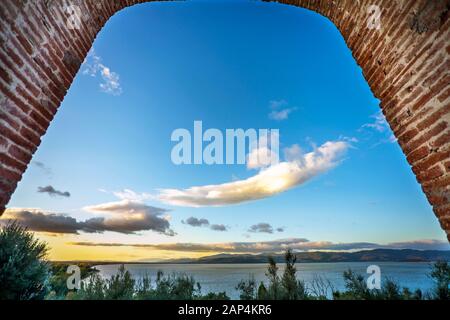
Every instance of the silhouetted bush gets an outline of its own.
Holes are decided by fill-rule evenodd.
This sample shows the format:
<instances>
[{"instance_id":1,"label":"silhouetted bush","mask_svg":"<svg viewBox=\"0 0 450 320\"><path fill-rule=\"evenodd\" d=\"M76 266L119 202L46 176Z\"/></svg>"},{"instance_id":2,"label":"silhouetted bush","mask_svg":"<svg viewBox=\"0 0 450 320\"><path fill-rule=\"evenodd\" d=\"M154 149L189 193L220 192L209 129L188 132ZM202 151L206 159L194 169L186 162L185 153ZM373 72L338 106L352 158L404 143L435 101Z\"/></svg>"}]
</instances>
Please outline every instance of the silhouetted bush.
<instances>
[{"instance_id":1,"label":"silhouetted bush","mask_svg":"<svg viewBox=\"0 0 450 320\"><path fill-rule=\"evenodd\" d=\"M158 271L155 281L153 285L150 277L146 275L139 280L135 280L130 273L122 264L117 274L112 276L108 279L101 278L98 274L94 274L83 282L79 291L68 294L67 299L94 300L159 300L192 300L196 299L203 300L228 300L229 298L225 292L201 294L201 287L199 283L196 283L193 277L181 274L164 275L163 271Z\"/></svg>"}]
</instances>

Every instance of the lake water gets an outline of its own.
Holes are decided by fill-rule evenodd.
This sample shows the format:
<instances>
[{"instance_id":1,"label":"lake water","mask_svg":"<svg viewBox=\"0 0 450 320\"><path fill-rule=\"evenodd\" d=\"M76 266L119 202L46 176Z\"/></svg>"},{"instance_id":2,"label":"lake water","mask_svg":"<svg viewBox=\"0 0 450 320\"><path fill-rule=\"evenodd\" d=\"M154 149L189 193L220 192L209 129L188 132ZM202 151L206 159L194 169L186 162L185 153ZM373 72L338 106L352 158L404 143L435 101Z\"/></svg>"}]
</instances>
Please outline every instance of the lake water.
<instances>
[{"instance_id":1,"label":"lake water","mask_svg":"<svg viewBox=\"0 0 450 320\"><path fill-rule=\"evenodd\" d=\"M249 275L253 275L258 285L260 281L266 281L265 273L267 269L267 264L128 264L124 266L137 279L147 275L155 279L158 270L162 270L166 274L177 273L191 275L201 284L203 294L210 291L217 292L226 291L227 295L234 299L238 299L239 297L235 287L241 279L248 279ZM429 276L431 263L424 263L372 262L368 263L364 262L343 262L339 263L300 263L296 264L298 278L304 280L308 286L311 284L314 278L321 277L330 281L333 285L335 289L344 290L343 272L351 268L352 270L365 276L370 276L366 272L368 265L377 265L380 267L382 280L387 278L395 280L403 287L407 287L413 290L420 288L425 292L429 290L433 284L432 280ZM104 277L109 277L117 272L119 265L99 265L95 267L100 271L100 275ZM279 263L279 273L283 272L283 266Z\"/></svg>"}]
</instances>

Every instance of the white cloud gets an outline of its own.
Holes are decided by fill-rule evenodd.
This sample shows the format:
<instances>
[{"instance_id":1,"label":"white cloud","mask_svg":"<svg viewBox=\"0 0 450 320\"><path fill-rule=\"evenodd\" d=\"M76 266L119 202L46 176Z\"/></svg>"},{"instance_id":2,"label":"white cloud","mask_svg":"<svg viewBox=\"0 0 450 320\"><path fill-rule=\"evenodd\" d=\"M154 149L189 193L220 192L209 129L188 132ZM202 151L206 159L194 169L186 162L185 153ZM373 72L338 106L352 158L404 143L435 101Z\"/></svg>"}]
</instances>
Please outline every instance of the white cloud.
<instances>
[{"instance_id":1,"label":"white cloud","mask_svg":"<svg viewBox=\"0 0 450 320\"><path fill-rule=\"evenodd\" d=\"M392 132L386 119L381 110L370 117L373 119L371 122L364 124L360 127L358 131L369 134L368 140L374 136L379 139L376 143L371 146L375 147L381 144L388 143L395 143L397 140Z\"/></svg>"},{"instance_id":2,"label":"white cloud","mask_svg":"<svg viewBox=\"0 0 450 320\"><path fill-rule=\"evenodd\" d=\"M161 189L156 197L160 201L173 205L180 206L196 207L207 206L221 206L235 204L269 197L293 188L306 182L314 177L331 169L338 164L341 156L345 153L349 146L347 142L341 141L330 141L325 143L320 147L311 152L300 155L296 158L289 161L281 162L261 169L259 173L249 178L216 185L212 185L196 186L185 189Z\"/></svg>"},{"instance_id":3,"label":"white cloud","mask_svg":"<svg viewBox=\"0 0 450 320\"><path fill-rule=\"evenodd\" d=\"M297 144L295 144L290 147L285 148L284 151L284 155L286 160L289 161L295 161L295 160L300 158L302 154L302 151L299 145Z\"/></svg>"},{"instance_id":4,"label":"white cloud","mask_svg":"<svg viewBox=\"0 0 450 320\"><path fill-rule=\"evenodd\" d=\"M281 100L273 100L269 101L269 107L272 109L277 109L281 107L289 105L287 104L289 103L285 100L283 99Z\"/></svg>"},{"instance_id":5,"label":"white cloud","mask_svg":"<svg viewBox=\"0 0 450 320\"><path fill-rule=\"evenodd\" d=\"M113 195L122 200L141 201L148 200L152 198L152 195L148 193L138 193L130 189L124 189L121 191L117 191L113 192Z\"/></svg>"},{"instance_id":6,"label":"white cloud","mask_svg":"<svg viewBox=\"0 0 450 320\"><path fill-rule=\"evenodd\" d=\"M269 113L269 117L270 119L279 121L288 119L289 115L294 111L297 110L294 108L285 108L287 109L278 110L274 110Z\"/></svg>"},{"instance_id":7,"label":"white cloud","mask_svg":"<svg viewBox=\"0 0 450 320\"><path fill-rule=\"evenodd\" d=\"M355 137L347 137L349 136L340 135L339 138L339 140L348 141L346 142L354 143L358 143L359 141L359 139Z\"/></svg>"},{"instance_id":8,"label":"white cloud","mask_svg":"<svg viewBox=\"0 0 450 320\"><path fill-rule=\"evenodd\" d=\"M369 123L362 125L362 128L370 128L375 130L379 132L383 132L387 129L389 128L385 118L381 111L380 111L370 117L373 118L373 121Z\"/></svg>"},{"instance_id":9,"label":"white cloud","mask_svg":"<svg viewBox=\"0 0 450 320\"><path fill-rule=\"evenodd\" d=\"M247 167L248 169L252 169L263 168L268 166L273 163L278 162L278 155L273 151L270 148L264 147L260 148L255 148L248 154L247 159Z\"/></svg>"},{"instance_id":10,"label":"white cloud","mask_svg":"<svg viewBox=\"0 0 450 320\"><path fill-rule=\"evenodd\" d=\"M103 82L99 84L100 89L104 92L113 95L121 95L122 91L122 88L120 84L120 78L118 74L114 72L108 67L104 65L101 61L101 57L96 54L93 48L88 54L84 62L85 67L82 73L85 75L89 75L95 78L99 73L102 78Z\"/></svg>"},{"instance_id":11,"label":"white cloud","mask_svg":"<svg viewBox=\"0 0 450 320\"><path fill-rule=\"evenodd\" d=\"M272 111L269 113L268 118L274 120L279 121L288 119L289 115L297 109L296 107L288 108L288 102L285 100L273 100L269 102L269 106Z\"/></svg>"},{"instance_id":12,"label":"white cloud","mask_svg":"<svg viewBox=\"0 0 450 320\"><path fill-rule=\"evenodd\" d=\"M101 71L101 75L104 81L103 83L100 83L100 87L103 92L114 95L119 95L122 93L122 89L120 85L119 79L119 75L117 73L113 72L108 68L107 67L103 67Z\"/></svg>"},{"instance_id":13,"label":"white cloud","mask_svg":"<svg viewBox=\"0 0 450 320\"><path fill-rule=\"evenodd\" d=\"M266 135L260 136L256 144L250 146L250 152L247 156L246 162L248 169L254 169L263 168L279 163L279 156L278 152L279 148L279 131L270 131L270 138Z\"/></svg>"}]
</instances>

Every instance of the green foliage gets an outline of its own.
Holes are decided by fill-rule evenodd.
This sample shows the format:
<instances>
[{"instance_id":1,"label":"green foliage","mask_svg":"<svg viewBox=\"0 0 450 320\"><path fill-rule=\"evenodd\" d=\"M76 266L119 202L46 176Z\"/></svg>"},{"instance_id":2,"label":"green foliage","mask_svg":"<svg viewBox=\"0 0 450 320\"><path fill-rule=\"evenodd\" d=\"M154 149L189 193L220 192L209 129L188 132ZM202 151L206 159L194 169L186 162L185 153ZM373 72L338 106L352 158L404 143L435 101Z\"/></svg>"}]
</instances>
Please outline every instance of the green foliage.
<instances>
[{"instance_id":1,"label":"green foliage","mask_svg":"<svg viewBox=\"0 0 450 320\"><path fill-rule=\"evenodd\" d=\"M91 277L84 282L81 283L81 287L79 291L69 293L66 298L70 300L104 300L106 297L107 283L101 276L97 274L93 274Z\"/></svg>"},{"instance_id":2,"label":"green foliage","mask_svg":"<svg viewBox=\"0 0 450 320\"><path fill-rule=\"evenodd\" d=\"M269 257L268 260L269 265L266 274L267 279L268 277L269 283L269 284L267 292L267 298L271 300L277 300L281 298L281 290L280 279L278 275L278 268L275 261L273 257Z\"/></svg>"},{"instance_id":3,"label":"green foliage","mask_svg":"<svg viewBox=\"0 0 450 320\"><path fill-rule=\"evenodd\" d=\"M256 283L254 278L253 275L250 275L248 280L241 280L236 287L236 288L240 293L240 299L243 300L253 300L256 298L255 294L256 287Z\"/></svg>"},{"instance_id":4,"label":"green foliage","mask_svg":"<svg viewBox=\"0 0 450 320\"><path fill-rule=\"evenodd\" d=\"M205 295L204 295L197 297L197 300L229 300L231 299L227 296L225 291L221 292L215 293L214 292L210 292Z\"/></svg>"},{"instance_id":5,"label":"green foliage","mask_svg":"<svg viewBox=\"0 0 450 320\"><path fill-rule=\"evenodd\" d=\"M267 300L268 298L268 291L263 282L261 282L258 288L257 293L257 300Z\"/></svg>"},{"instance_id":6,"label":"green foliage","mask_svg":"<svg viewBox=\"0 0 450 320\"><path fill-rule=\"evenodd\" d=\"M348 271L344 271L343 275L345 283L346 291L342 293L336 290L333 294L334 299L357 300L368 300L372 298L372 296L368 288L363 276L355 273L349 269Z\"/></svg>"},{"instance_id":7,"label":"green foliage","mask_svg":"<svg viewBox=\"0 0 450 320\"><path fill-rule=\"evenodd\" d=\"M51 266L51 275L49 279L49 292L45 299L52 300L64 300L69 293L67 286L67 279L71 275L67 273L67 269L70 265L66 263L53 263ZM89 264L83 263L78 263L77 265L80 269L81 275L80 273L81 279L85 279L99 271Z\"/></svg>"},{"instance_id":8,"label":"green foliage","mask_svg":"<svg viewBox=\"0 0 450 320\"><path fill-rule=\"evenodd\" d=\"M132 277L129 271L125 269L124 265L121 265L118 270L117 274L112 276L107 282L107 290L105 290L105 299L110 300L132 300L134 293L135 281Z\"/></svg>"},{"instance_id":9,"label":"green foliage","mask_svg":"<svg viewBox=\"0 0 450 320\"><path fill-rule=\"evenodd\" d=\"M403 288L395 281L391 279L384 279L381 289L369 289L363 276L355 273L351 270L348 271L344 272L344 276L346 291L342 292L337 291L333 292L333 298L337 300L420 300L423 296L421 290L417 289L413 294L408 288Z\"/></svg>"},{"instance_id":10,"label":"green foliage","mask_svg":"<svg viewBox=\"0 0 450 320\"><path fill-rule=\"evenodd\" d=\"M435 282L435 286L431 295L431 299L442 300L450 300L450 265L445 261L437 261L433 266L430 276Z\"/></svg>"},{"instance_id":11,"label":"green foliage","mask_svg":"<svg viewBox=\"0 0 450 320\"><path fill-rule=\"evenodd\" d=\"M333 296L336 299L358 299L367 300L371 299L390 300L421 300L425 299L440 300L450 300L450 265L445 261L437 261L432 265L430 275L434 282L434 286L431 292L424 294L420 289L416 289L413 293L409 288L401 288L399 284L390 279L384 279L381 290L369 290L367 287L363 277L354 273L350 270L344 273L344 279L346 283L346 292L334 292Z\"/></svg>"},{"instance_id":12,"label":"green foliage","mask_svg":"<svg viewBox=\"0 0 450 320\"><path fill-rule=\"evenodd\" d=\"M282 291L282 298L285 300L303 300L308 298L306 286L304 282L297 280L296 273L297 271L295 265L297 259L290 248L285 252L285 262L286 266L281 280L282 289L277 291Z\"/></svg>"},{"instance_id":13,"label":"green foliage","mask_svg":"<svg viewBox=\"0 0 450 320\"><path fill-rule=\"evenodd\" d=\"M181 274L164 275L163 271L158 271L156 278L153 285L151 279L148 275L139 280L135 280L122 264L117 273L108 279L101 278L98 274L94 274L88 279L82 283L81 289L77 292L68 294L67 299L94 300L159 300L230 300L225 292L213 293L211 292L205 295L201 295L201 288L199 283L196 283L193 277Z\"/></svg>"},{"instance_id":14,"label":"green foliage","mask_svg":"<svg viewBox=\"0 0 450 320\"><path fill-rule=\"evenodd\" d=\"M14 222L5 225L1 228L0 235L0 300L26 300L43 299L47 291L49 271L49 265L46 259L48 249L46 244L34 238L34 235L25 228Z\"/></svg>"},{"instance_id":15,"label":"green foliage","mask_svg":"<svg viewBox=\"0 0 450 320\"><path fill-rule=\"evenodd\" d=\"M273 258L269 257L268 262L268 268L265 274L268 281L268 286L262 281L256 291L255 281L252 276L246 281L241 280L236 288L240 293L240 298L248 300L251 299L264 300L271 299L276 300L280 299L287 300L328 299L331 291L332 299L341 300L421 300L426 298L431 299L439 299L448 300L450 295L450 266L447 262L439 261L433 265L430 276L434 280L435 284L432 293L426 297L419 288L413 292L407 288L403 288L395 281L391 279L384 279L381 289L369 289L365 278L361 275L356 273L350 269L344 272L343 276L345 283L345 291L340 291L334 290L332 284L324 278L320 277L315 277L308 288L305 282L297 279L297 271L295 265L296 261L296 257L289 248L285 253L285 261L286 265L281 279L278 274L278 266Z\"/></svg>"},{"instance_id":16,"label":"green foliage","mask_svg":"<svg viewBox=\"0 0 450 320\"><path fill-rule=\"evenodd\" d=\"M46 259L48 249L46 244L37 240L31 232L13 222L2 227L0 231L0 300L8 299L21 300L41 299L118 300L230 300L225 292L201 294L201 287L192 276L181 274L166 275L159 270L154 283L148 275L136 281L122 264L119 268L118 273L107 279L102 278L94 267L87 264L79 264L82 279L81 288L76 291L68 291L67 286L67 264L59 263L49 264ZM381 289L369 289L363 276L350 270L344 272L345 291L335 291L329 281L323 278L317 277L308 286L302 281L297 279L296 256L289 248L285 254L286 267L281 277L277 274L279 269L274 259L269 257L266 275L267 283L262 282L257 286L254 278L251 274L248 280L241 280L236 287L242 300L273 300L284 299L288 300L327 299L331 290L333 299L364 300L418 300L427 299L450 300L450 265L445 261L437 261L432 267L430 275L434 282L434 286L431 292L424 294L418 289L413 292L390 279L384 279Z\"/></svg>"},{"instance_id":17,"label":"green foliage","mask_svg":"<svg viewBox=\"0 0 450 320\"><path fill-rule=\"evenodd\" d=\"M192 300L197 297L200 293L201 288L199 284L195 282L194 277L181 274L175 274L164 276L163 272L159 271L157 275L156 282L156 286L155 291L156 299L171 300Z\"/></svg>"},{"instance_id":18,"label":"green foliage","mask_svg":"<svg viewBox=\"0 0 450 320\"><path fill-rule=\"evenodd\" d=\"M268 262L268 268L265 276L268 278L268 289L262 282L257 290L256 299L282 300L303 300L311 298L309 297L306 286L304 282L297 279L296 273L297 271L295 265L297 258L290 248L285 252L285 268L281 280L278 274L279 269L275 261L272 257L269 257Z\"/></svg>"},{"instance_id":19,"label":"green foliage","mask_svg":"<svg viewBox=\"0 0 450 320\"><path fill-rule=\"evenodd\" d=\"M389 279L386 279L383 283L382 290L381 288L381 292L378 293L379 298L383 299L384 300L402 300L405 298L402 293L402 289L398 283L393 280Z\"/></svg>"}]
</instances>

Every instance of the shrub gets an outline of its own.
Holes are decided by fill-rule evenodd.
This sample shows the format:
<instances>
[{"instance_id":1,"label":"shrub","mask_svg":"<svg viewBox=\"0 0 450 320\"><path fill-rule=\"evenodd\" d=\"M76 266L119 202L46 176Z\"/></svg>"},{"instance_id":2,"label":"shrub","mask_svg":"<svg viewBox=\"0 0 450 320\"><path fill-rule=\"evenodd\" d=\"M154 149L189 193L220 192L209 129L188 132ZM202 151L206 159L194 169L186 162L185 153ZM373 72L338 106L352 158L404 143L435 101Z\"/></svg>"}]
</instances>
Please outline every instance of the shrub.
<instances>
[{"instance_id":1,"label":"shrub","mask_svg":"<svg viewBox=\"0 0 450 320\"><path fill-rule=\"evenodd\" d=\"M71 293L66 297L71 299L92 300L101 300L105 299L112 300L189 300L197 299L204 300L228 300L229 298L225 292L213 293L211 292L205 295L201 295L201 288L199 283L196 283L193 277L182 274L174 274L166 276L162 271L158 271L155 281L153 286L150 276L145 276L139 280L135 280L122 264L117 274L112 276L108 279L103 279L97 274L93 274L90 278L83 282L81 288L78 292Z\"/></svg>"},{"instance_id":2,"label":"shrub","mask_svg":"<svg viewBox=\"0 0 450 320\"><path fill-rule=\"evenodd\" d=\"M67 286L67 281L70 275L67 273L67 269L70 265L66 263L52 263L51 268L51 275L49 279L49 292L45 299L52 300L60 300L65 299L68 294L73 294L73 292L70 292ZM85 279L99 271L90 265L85 263L82 263L77 265L80 269L81 275L80 273L81 279Z\"/></svg>"},{"instance_id":3,"label":"shrub","mask_svg":"<svg viewBox=\"0 0 450 320\"><path fill-rule=\"evenodd\" d=\"M117 274L112 276L107 282L105 293L105 299L110 300L132 300L134 293L135 281L132 277L129 271L125 269L123 263L119 268Z\"/></svg>"},{"instance_id":4,"label":"shrub","mask_svg":"<svg viewBox=\"0 0 450 320\"><path fill-rule=\"evenodd\" d=\"M47 291L49 271L49 265L46 259L48 249L46 243L42 242L35 238L33 234L26 229L15 222L4 225L1 229L0 234L0 299L17 300L24 300L43 299Z\"/></svg>"},{"instance_id":5,"label":"shrub","mask_svg":"<svg viewBox=\"0 0 450 320\"><path fill-rule=\"evenodd\" d=\"M268 264L268 269L266 273L266 277L268 278L269 282L269 284L267 292L267 298L272 300L276 300L281 298L281 290L280 279L278 275L278 268L275 261L273 257L269 257L268 260L269 266Z\"/></svg>"},{"instance_id":6,"label":"shrub","mask_svg":"<svg viewBox=\"0 0 450 320\"><path fill-rule=\"evenodd\" d=\"M436 261L432 267L432 270L430 274L431 278L435 281L435 286L432 292L432 299L441 300L450 300L450 265L445 261Z\"/></svg>"},{"instance_id":7,"label":"shrub","mask_svg":"<svg viewBox=\"0 0 450 320\"><path fill-rule=\"evenodd\" d=\"M248 280L244 281L245 280L241 280L236 287L236 288L240 293L240 299L243 300L253 300L256 298L255 294L256 284L253 276L251 275Z\"/></svg>"}]
</instances>

